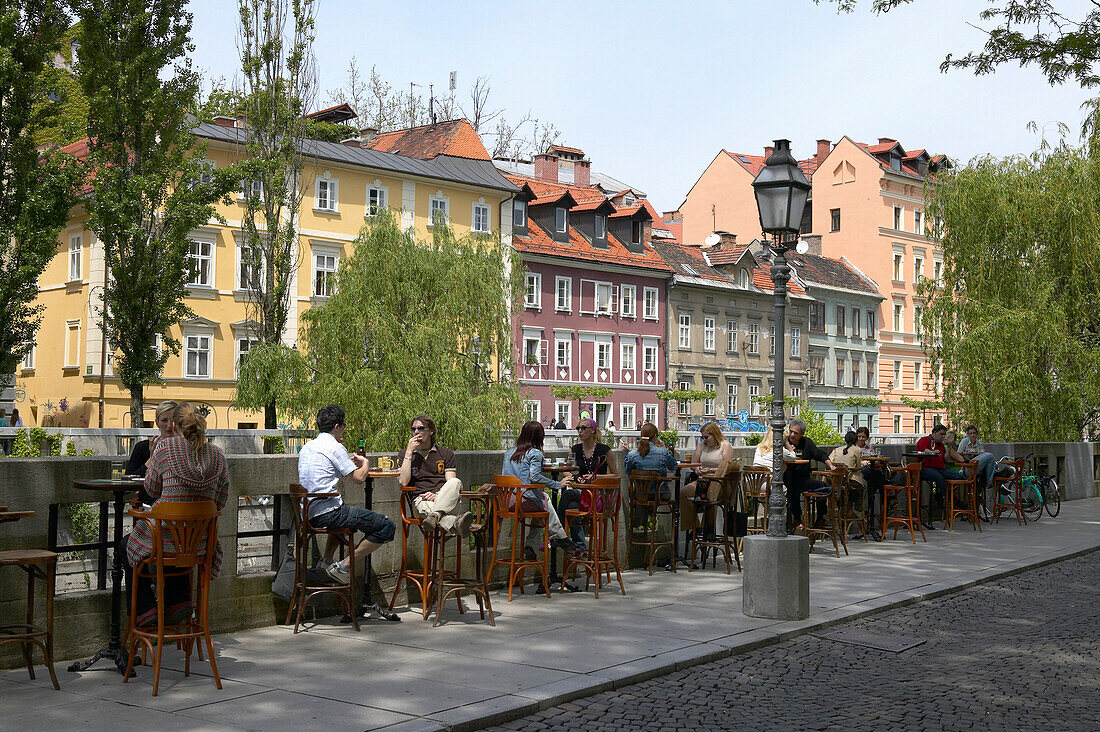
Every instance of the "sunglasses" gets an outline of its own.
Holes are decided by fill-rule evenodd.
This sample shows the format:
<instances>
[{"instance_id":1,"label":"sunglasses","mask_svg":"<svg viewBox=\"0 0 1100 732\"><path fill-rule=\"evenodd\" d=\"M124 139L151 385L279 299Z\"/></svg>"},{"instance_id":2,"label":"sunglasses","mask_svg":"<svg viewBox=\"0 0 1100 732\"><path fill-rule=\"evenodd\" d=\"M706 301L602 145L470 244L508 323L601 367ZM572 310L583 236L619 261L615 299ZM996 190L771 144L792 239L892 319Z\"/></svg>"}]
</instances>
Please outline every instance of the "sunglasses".
<instances>
[{"instance_id":1,"label":"sunglasses","mask_svg":"<svg viewBox=\"0 0 1100 732\"><path fill-rule=\"evenodd\" d=\"M589 425L578 425L576 429L578 431L582 431L591 429Z\"/></svg>"},{"instance_id":2,"label":"sunglasses","mask_svg":"<svg viewBox=\"0 0 1100 732\"><path fill-rule=\"evenodd\" d=\"M428 430L429 429L425 426L413 426L411 429L412 432L419 432Z\"/></svg>"}]
</instances>

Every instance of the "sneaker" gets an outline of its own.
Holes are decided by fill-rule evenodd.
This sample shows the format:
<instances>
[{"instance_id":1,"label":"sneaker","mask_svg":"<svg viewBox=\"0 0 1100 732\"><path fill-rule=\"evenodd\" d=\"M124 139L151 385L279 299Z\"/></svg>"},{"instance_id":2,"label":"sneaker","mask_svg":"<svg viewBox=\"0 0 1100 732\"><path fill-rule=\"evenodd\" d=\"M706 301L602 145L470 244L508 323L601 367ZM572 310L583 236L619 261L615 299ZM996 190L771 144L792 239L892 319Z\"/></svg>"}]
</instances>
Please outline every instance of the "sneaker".
<instances>
[{"instance_id":1,"label":"sneaker","mask_svg":"<svg viewBox=\"0 0 1100 732\"><path fill-rule=\"evenodd\" d=\"M344 566L342 562L334 562L325 569L328 576L336 583L342 585L346 585L350 583L350 570Z\"/></svg>"},{"instance_id":2,"label":"sneaker","mask_svg":"<svg viewBox=\"0 0 1100 732\"><path fill-rule=\"evenodd\" d=\"M464 538L470 535L472 526L475 518L473 513L469 512L466 512L457 519L454 529L458 536Z\"/></svg>"},{"instance_id":3,"label":"sneaker","mask_svg":"<svg viewBox=\"0 0 1100 732\"><path fill-rule=\"evenodd\" d=\"M566 552L572 552L576 547L576 545L572 539L563 536L553 538L550 543L553 548L560 549Z\"/></svg>"},{"instance_id":4,"label":"sneaker","mask_svg":"<svg viewBox=\"0 0 1100 732\"><path fill-rule=\"evenodd\" d=\"M427 532L433 532L437 527L442 516L440 512L430 512L421 519L421 528Z\"/></svg>"}]
</instances>

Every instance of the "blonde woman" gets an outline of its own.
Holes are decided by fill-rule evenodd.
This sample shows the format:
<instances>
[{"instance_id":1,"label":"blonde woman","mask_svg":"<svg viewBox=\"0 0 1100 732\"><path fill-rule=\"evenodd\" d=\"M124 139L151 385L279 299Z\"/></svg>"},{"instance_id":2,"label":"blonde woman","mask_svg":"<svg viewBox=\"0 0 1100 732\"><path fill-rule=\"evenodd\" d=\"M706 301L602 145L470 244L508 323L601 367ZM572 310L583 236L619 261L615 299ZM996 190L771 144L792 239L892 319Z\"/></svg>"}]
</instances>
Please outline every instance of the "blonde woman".
<instances>
[{"instance_id":1,"label":"blonde woman","mask_svg":"<svg viewBox=\"0 0 1100 732\"><path fill-rule=\"evenodd\" d=\"M707 496L711 482L704 479L715 473L721 463L732 461L734 457L732 446L723 436L716 422L708 422L702 427L699 441L693 454L691 462L701 465L695 471L697 478L686 484L681 492L680 503L681 530L692 532L697 526L697 508L692 498Z\"/></svg>"},{"instance_id":2,"label":"blonde woman","mask_svg":"<svg viewBox=\"0 0 1100 732\"><path fill-rule=\"evenodd\" d=\"M769 469L773 468L773 430L769 428L765 432L762 441L758 444L754 454L753 467L765 467ZM784 455L785 459L795 459L795 454L784 446Z\"/></svg>"},{"instance_id":3,"label":"blonde woman","mask_svg":"<svg viewBox=\"0 0 1100 732\"><path fill-rule=\"evenodd\" d=\"M167 400L158 404L155 414L155 423L160 432L158 436L148 439L142 440L135 444L126 467L126 475L145 476L153 452L158 441L174 435L174 428L173 415L178 406L177 401Z\"/></svg>"}]
</instances>

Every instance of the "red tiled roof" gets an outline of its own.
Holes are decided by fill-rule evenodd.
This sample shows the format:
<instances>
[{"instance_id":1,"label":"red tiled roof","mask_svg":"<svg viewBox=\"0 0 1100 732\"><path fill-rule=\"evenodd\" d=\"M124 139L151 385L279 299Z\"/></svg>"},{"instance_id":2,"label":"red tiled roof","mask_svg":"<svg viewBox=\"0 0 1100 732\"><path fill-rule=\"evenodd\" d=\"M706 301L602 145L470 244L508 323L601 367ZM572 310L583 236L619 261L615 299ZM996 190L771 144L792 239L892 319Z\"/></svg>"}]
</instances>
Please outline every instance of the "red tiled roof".
<instances>
[{"instance_id":1,"label":"red tiled roof","mask_svg":"<svg viewBox=\"0 0 1100 732\"><path fill-rule=\"evenodd\" d=\"M644 246L642 253L630 252L612 233L607 235L608 249L595 248L572 226L570 226L570 243L556 242L548 233L535 223L531 222L526 236L514 235L512 241L516 249L523 253L548 255L590 262L595 262L631 266L663 272L669 272L670 268L651 246Z\"/></svg>"},{"instance_id":2,"label":"red tiled roof","mask_svg":"<svg viewBox=\"0 0 1100 732\"><path fill-rule=\"evenodd\" d=\"M791 252L788 257L791 266L802 280L809 283L833 286L874 295L879 295L877 287L843 261L811 254L804 255Z\"/></svg>"},{"instance_id":3,"label":"red tiled roof","mask_svg":"<svg viewBox=\"0 0 1100 732\"><path fill-rule=\"evenodd\" d=\"M763 156L734 153L727 151L723 151L736 162L747 170L753 177L757 176L766 163L766 158ZM815 157L797 161L799 166L809 180L818 167L818 162Z\"/></svg>"},{"instance_id":4,"label":"red tiled roof","mask_svg":"<svg viewBox=\"0 0 1100 732\"><path fill-rule=\"evenodd\" d=\"M735 264L742 256L748 247L739 245L733 245L728 248L720 248L724 245L718 245L707 250L707 255L711 262L716 265L725 264Z\"/></svg>"},{"instance_id":5,"label":"red tiled roof","mask_svg":"<svg viewBox=\"0 0 1100 732\"><path fill-rule=\"evenodd\" d=\"M631 218L643 211L652 218L652 217L641 202L635 205L618 208L615 213L611 214L611 218Z\"/></svg>"},{"instance_id":6,"label":"red tiled roof","mask_svg":"<svg viewBox=\"0 0 1100 732\"><path fill-rule=\"evenodd\" d=\"M693 277L727 285L733 285L737 279L715 266L714 258L709 252L698 247L680 245L665 241L655 241L654 246L657 251L671 266L676 275ZM770 277L770 264L753 262L752 278L754 287L768 293L773 292L773 284ZM806 295L805 291L797 281L793 279L788 283L789 293L799 295ZM683 268L688 265L695 274ZM743 252L745 247L738 247Z\"/></svg>"},{"instance_id":7,"label":"red tiled roof","mask_svg":"<svg viewBox=\"0 0 1100 732\"><path fill-rule=\"evenodd\" d=\"M540 198L556 191L567 191L578 204L593 201L607 200L606 196L597 188L593 186L585 187L562 183L553 183L514 173L504 171L503 175L511 182L519 187L528 186L536 196Z\"/></svg>"},{"instance_id":8,"label":"red tiled roof","mask_svg":"<svg viewBox=\"0 0 1100 732\"><path fill-rule=\"evenodd\" d=\"M575 148L558 145L550 145L552 150L571 153L583 155L583 151L579 149Z\"/></svg>"},{"instance_id":9,"label":"red tiled roof","mask_svg":"<svg viewBox=\"0 0 1100 732\"><path fill-rule=\"evenodd\" d=\"M489 161L490 157L481 140L468 121L461 119L448 121L379 134L368 141L363 147L384 152L391 152L410 157L421 159L431 159L439 155L443 155Z\"/></svg>"},{"instance_id":10,"label":"red tiled roof","mask_svg":"<svg viewBox=\"0 0 1100 732\"><path fill-rule=\"evenodd\" d=\"M535 206L552 204L568 198L571 203L570 208L572 209L575 200L570 196L568 191L564 190L558 191L548 191L529 202L528 206Z\"/></svg>"}]
</instances>

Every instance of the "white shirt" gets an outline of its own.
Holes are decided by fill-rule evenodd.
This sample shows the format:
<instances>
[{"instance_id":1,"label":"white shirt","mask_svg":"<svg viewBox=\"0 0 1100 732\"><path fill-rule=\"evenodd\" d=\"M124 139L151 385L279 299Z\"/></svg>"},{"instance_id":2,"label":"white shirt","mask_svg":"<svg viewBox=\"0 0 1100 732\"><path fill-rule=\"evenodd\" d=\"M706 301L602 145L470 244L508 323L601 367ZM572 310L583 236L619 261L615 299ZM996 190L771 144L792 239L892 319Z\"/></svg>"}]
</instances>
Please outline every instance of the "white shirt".
<instances>
[{"instance_id":1,"label":"white shirt","mask_svg":"<svg viewBox=\"0 0 1100 732\"><path fill-rule=\"evenodd\" d=\"M299 482L309 493L328 492L337 492L340 478L353 472L356 468L344 446L329 433L321 432L316 438L306 443L300 450L298 464ZM338 494L332 498L315 501L310 504L309 516L312 518L342 506L342 499Z\"/></svg>"}]
</instances>

